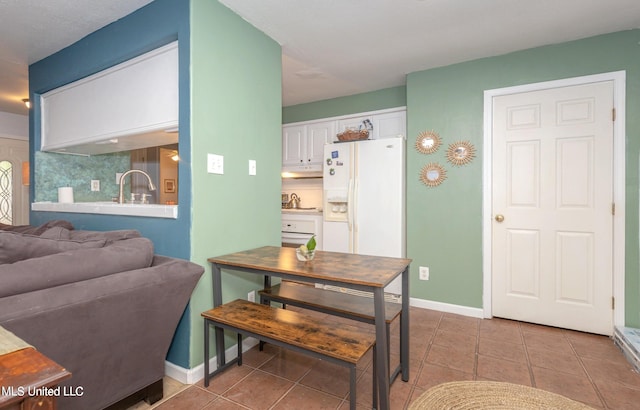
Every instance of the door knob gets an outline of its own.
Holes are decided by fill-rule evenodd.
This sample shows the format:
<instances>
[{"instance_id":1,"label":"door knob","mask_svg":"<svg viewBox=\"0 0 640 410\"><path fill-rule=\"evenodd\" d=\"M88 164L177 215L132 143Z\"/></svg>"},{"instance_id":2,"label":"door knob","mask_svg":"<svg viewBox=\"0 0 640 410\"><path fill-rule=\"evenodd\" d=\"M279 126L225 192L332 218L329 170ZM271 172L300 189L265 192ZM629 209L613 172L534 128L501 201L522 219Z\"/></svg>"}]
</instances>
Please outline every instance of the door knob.
<instances>
[{"instance_id":1,"label":"door knob","mask_svg":"<svg viewBox=\"0 0 640 410\"><path fill-rule=\"evenodd\" d=\"M499 214L495 216L495 220L500 223L504 221L504 216L500 214Z\"/></svg>"}]
</instances>

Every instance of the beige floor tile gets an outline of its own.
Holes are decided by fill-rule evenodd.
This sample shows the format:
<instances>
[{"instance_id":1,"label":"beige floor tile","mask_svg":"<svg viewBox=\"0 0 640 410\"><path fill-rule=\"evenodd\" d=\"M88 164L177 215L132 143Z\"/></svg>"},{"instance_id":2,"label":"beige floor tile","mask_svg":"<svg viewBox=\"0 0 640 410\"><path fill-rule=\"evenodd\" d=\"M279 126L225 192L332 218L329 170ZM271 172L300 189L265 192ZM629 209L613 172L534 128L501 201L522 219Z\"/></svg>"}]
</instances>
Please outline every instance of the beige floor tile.
<instances>
[{"instance_id":1,"label":"beige floor tile","mask_svg":"<svg viewBox=\"0 0 640 410\"><path fill-rule=\"evenodd\" d=\"M445 382L467 380L494 380L529 385L563 395L601 410L637 409L640 402L640 376L625 359L622 353L608 337L502 319L477 319L412 307L410 313L410 379L404 383L399 376L390 388L391 410L402 410L429 388ZM349 409L349 369L300 354L268 345L262 353L255 347L245 353L243 366L231 368L213 378L209 389L204 389L202 380L191 387L165 378L165 399L151 407L143 401L129 410L145 410L150 408L195 410L330 409ZM358 365L358 410L371 408L372 378L371 357ZM392 325L392 360L397 363L399 342L397 337L398 323Z\"/></svg>"}]
</instances>

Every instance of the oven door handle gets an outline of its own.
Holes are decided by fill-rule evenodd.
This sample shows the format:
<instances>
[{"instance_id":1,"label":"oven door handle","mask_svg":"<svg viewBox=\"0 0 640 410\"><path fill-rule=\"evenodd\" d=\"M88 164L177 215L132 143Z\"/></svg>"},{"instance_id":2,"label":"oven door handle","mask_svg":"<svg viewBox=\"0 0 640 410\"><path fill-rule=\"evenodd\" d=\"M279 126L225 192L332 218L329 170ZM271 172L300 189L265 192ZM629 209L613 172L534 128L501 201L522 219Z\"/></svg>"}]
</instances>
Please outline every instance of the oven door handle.
<instances>
[{"instance_id":1,"label":"oven door handle","mask_svg":"<svg viewBox=\"0 0 640 410\"><path fill-rule=\"evenodd\" d=\"M298 233L286 232L282 232L282 238L283 242L286 238L286 240L292 239L290 240L308 240L314 234L310 233Z\"/></svg>"}]
</instances>

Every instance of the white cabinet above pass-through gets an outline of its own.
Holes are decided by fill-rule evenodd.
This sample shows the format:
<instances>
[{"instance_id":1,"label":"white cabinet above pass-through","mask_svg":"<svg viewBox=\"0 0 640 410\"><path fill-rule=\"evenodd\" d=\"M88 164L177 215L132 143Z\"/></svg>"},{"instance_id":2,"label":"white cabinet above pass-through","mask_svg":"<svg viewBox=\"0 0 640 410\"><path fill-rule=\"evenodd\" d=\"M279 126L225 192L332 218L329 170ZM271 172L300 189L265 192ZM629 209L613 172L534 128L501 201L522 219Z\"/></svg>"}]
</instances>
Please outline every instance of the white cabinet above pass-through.
<instances>
[{"instance_id":1,"label":"white cabinet above pass-through","mask_svg":"<svg viewBox=\"0 0 640 410\"><path fill-rule=\"evenodd\" d=\"M40 95L42 141L41 150L91 155L178 143L178 42L173 42L93 75Z\"/></svg>"}]
</instances>

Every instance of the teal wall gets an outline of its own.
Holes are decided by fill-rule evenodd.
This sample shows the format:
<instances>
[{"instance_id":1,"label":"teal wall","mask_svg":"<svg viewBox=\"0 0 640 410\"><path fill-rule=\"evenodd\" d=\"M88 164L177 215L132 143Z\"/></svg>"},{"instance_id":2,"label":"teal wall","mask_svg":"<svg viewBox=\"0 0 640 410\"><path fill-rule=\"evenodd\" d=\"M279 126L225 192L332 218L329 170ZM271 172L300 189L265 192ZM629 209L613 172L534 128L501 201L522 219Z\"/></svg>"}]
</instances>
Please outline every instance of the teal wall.
<instances>
[{"instance_id":1,"label":"teal wall","mask_svg":"<svg viewBox=\"0 0 640 410\"><path fill-rule=\"evenodd\" d=\"M30 220L33 225L52 219L67 219L80 229L138 229L144 235L153 240L156 252L163 255L188 259L190 254L191 196L191 173L190 160L191 144L190 125L189 2L182 0L156 0L146 6L110 24L52 55L29 66L29 78L30 98L34 103L30 113L30 146L34 183L30 186L32 199L57 197L57 186L67 177L78 187L78 200L86 193L91 177L78 174L78 168L113 169L120 168L121 158L100 155L79 159L54 153L40 152L35 156L41 145L40 114L39 96L51 90L96 73L176 40L179 42L179 144L181 159L179 169L180 188L178 194L179 211L177 219L155 218L136 218L108 215L63 214L51 212L31 212ZM101 181L101 186L109 187L115 178L115 173ZM172 236L167 238L166 231L172 232ZM111 157L114 161L112 165L107 165Z\"/></svg>"},{"instance_id":2,"label":"teal wall","mask_svg":"<svg viewBox=\"0 0 640 410\"><path fill-rule=\"evenodd\" d=\"M90 182L89 169L100 174L102 186L108 191L116 175L107 176L105 172L122 171L122 155L96 156L82 158L38 151L41 144L39 95L51 90L108 68L176 40L179 41L179 111L180 129L179 143L180 151L179 176L180 182L178 219L44 212L30 212L30 223L36 225L52 219L64 219L70 221L76 229L101 230L126 229L136 229L153 241L156 253L186 259L190 257L191 199L191 170L190 99L189 2L182 0L157 0L131 14L110 24L52 55L29 66L29 78L30 98L34 104L30 112L30 155L33 172L30 197L40 200L57 200L57 187L63 182L75 185L74 195L78 201L85 196ZM167 359L175 364L186 367L189 363L189 308L187 308L174 337Z\"/></svg>"},{"instance_id":3,"label":"teal wall","mask_svg":"<svg viewBox=\"0 0 640 410\"><path fill-rule=\"evenodd\" d=\"M406 87L400 86L356 95L325 100L303 104L290 106L283 108L283 123L289 123L344 115L391 108L401 107L406 105Z\"/></svg>"},{"instance_id":4,"label":"teal wall","mask_svg":"<svg viewBox=\"0 0 640 410\"><path fill-rule=\"evenodd\" d=\"M191 357L192 367L203 362L203 320L199 313L212 307L211 267L206 258L265 245L280 245L281 135L281 50L278 44L216 1L192 0L191 19L191 42L192 98L191 127L192 131L193 213L191 260L206 267L206 272L192 296ZM226 301L246 297L249 291L262 288L262 279L254 275L235 275L223 274L223 296ZM209 174L206 170L207 152L224 156L224 175ZM257 160L257 176L248 176L248 163L250 159ZM212 357L216 350L212 347Z\"/></svg>"},{"instance_id":5,"label":"teal wall","mask_svg":"<svg viewBox=\"0 0 640 410\"><path fill-rule=\"evenodd\" d=\"M407 123L407 254L413 261L411 268L411 297L482 309L483 274L482 269L482 204L483 96L484 90L607 72L626 70L626 134L626 257L625 266L626 276L625 313L627 326L640 327L640 272L638 230L638 187L640 144L640 62L640 30L633 30L517 52L409 74L406 89ZM382 89L381 94L371 93L285 108L283 116L286 123L353 113L352 106L359 106L367 96L389 95ZM476 160L462 167L451 167L445 157L447 144L461 139L472 141L477 151ZM438 188L427 188L418 179L420 169L431 160L446 164L447 180ZM426 156L413 149L417 135L424 130L436 130L443 139L443 147L437 153ZM418 280L418 266L430 266L430 280L426 282Z\"/></svg>"}]
</instances>

